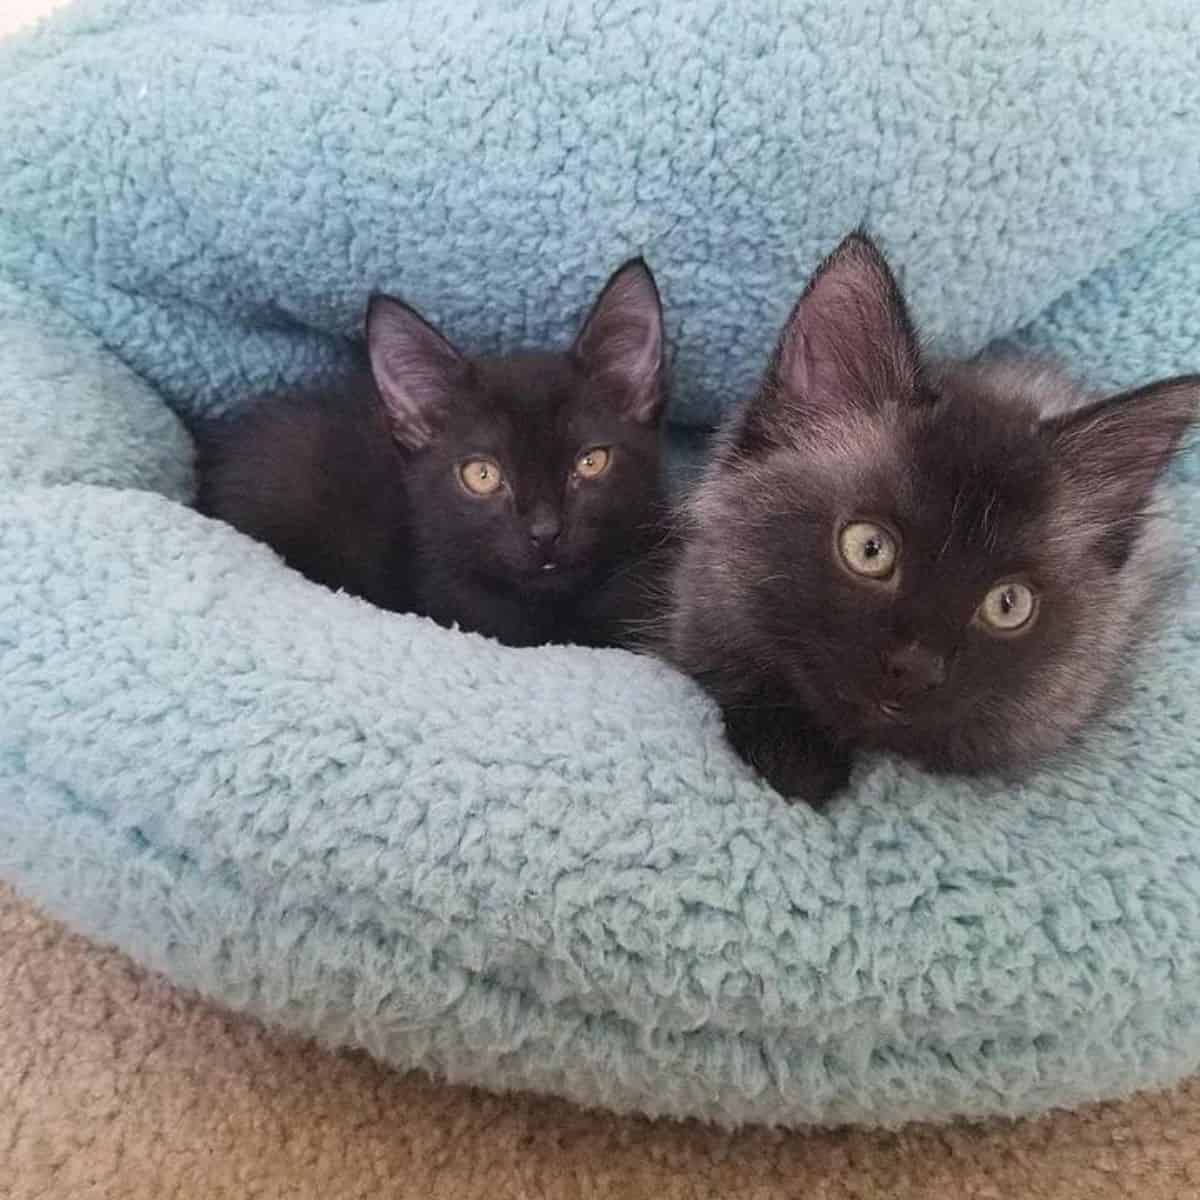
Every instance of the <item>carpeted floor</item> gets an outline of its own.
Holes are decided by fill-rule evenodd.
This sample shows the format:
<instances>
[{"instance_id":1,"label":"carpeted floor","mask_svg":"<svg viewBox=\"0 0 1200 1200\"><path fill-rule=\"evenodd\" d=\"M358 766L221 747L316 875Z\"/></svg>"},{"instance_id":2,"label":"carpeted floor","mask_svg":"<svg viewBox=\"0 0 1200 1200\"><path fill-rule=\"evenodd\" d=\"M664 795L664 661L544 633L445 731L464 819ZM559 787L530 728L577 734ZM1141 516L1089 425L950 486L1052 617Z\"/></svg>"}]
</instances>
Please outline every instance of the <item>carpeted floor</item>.
<instances>
[{"instance_id":1,"label":"carpeted floor","mask_svg":"<svg viewBox=\"0 0 1200 1200\"><path fill-rule=\"evenodd\" d=\"M1031 1123L943 1129L915 1128L896 1135L846 1131L806 1135L761 1131L728 1134L700 1126L621 1119L538 1098L490 1096L395 1074L358 1055L331 1055L185 996L114 952L89 945L0 886L0 1196L19 1200L249 1200L255 1198L342 1200L568 1200L593 1196L623 1200L783 1200L1095 1200L1132 1195L1144 1200L1200 1198L1200 1081L1176 1091Z\"/></svg>"},{"instance_id":2,"label":"carpeted floor","mask_svg":"<svg viewBox=\"0 0 1200 1200\"><path fill-rule=\"evenodd\" d=\"M1092 1200L1136 1195L1141 1200L1189 1200L1200 1197L1200 1080L1173 1092L1015 1126L909 1130L897 1135L852 1131L804 1135L756 1131L729 1135L703 1127L621 1119L527 1097L495 1097L397 1075L357 1055L333 1056L180 994L114 952L88 945L0 886L0 1197L15 1200L246 1200L261 1198L340 1200L569 1200L582 1196L631 1200L783 1200ZM63 0L0 0L1 35Z\"/></svg>"}]
</instances>

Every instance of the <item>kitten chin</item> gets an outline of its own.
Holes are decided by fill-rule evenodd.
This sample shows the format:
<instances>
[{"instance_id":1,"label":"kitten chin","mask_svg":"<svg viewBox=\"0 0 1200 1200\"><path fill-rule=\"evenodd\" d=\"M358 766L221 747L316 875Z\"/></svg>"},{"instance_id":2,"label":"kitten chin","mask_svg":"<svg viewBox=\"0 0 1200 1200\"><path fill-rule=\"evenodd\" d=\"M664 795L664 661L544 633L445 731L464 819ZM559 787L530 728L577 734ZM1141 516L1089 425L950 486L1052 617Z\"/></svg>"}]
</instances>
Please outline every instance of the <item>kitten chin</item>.
<instances>
[{"instance_id":1,"label":"kitten chin","mask_svg":"<svg viewBox=\"0 0 1200 1200\"><path fill-rule=\"evenodd\" d=\"M624 644L645 616L663 534L660 429L665 401L661 304L651 272L639 258L617 270L597 297L570 350L469 359L410 307L383 295L372 298L365 323L369 371L328 392L271 398L226 421L197 427L199 509L274 547L287 562L315 582L354 594L385 608L417 613L518 646L558 642Z\"/></svg>"},{"instance_id":2,"label":"kitten chin","mask_svg":"<svg viewBox=\"0 0 1200 1200\"><path fill-rule=\"evenodd\" d=\"M1179 572L1161 478L1197 413L1200 377L1170 379L1112 397L1092 396L1048 364L1009 360L958 362L926 358L887 263L868 237L855 233L822 264L790 316L758 393L727 421L708 470L687 505L664 637L665 653L719 701L732 747L786 797L821 802L845 784L855 749L879 749L909 757L936 771L1020 771L1068 744L1113 697Z\"/></svg>"}]
</instances>

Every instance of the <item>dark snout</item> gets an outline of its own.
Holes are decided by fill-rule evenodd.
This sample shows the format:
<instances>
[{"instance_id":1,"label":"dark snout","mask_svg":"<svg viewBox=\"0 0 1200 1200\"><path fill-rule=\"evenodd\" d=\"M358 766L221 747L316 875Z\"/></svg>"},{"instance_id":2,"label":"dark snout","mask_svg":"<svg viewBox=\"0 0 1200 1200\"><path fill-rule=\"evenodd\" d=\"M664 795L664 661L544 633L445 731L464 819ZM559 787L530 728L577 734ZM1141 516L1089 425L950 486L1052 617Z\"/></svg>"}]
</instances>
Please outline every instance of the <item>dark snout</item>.
<instances>
[{"instance_id":1,"label":"dark snout","mask_svg":"<svg viewBox=\"0 0 1200 1200\"><path fill-rule=\"evenodd\" d=\"M549 551L559 539L561 532L561 522L557 512L547 507L537 511L533 514L528 527L529 537L536 548L544 552Z\"/></svg>"},{"instance_id":2,"label":"dark snout","mask_svg":"<svg viewBox=\"0 0 1200 1200\"><path fill-rule=\"evenodd\" d=\"M910 642L884 651L881 657L885 692L888 698L900 701L908 700L935 690L945 682L947 671L947 664L943 655L917 642Z\"/></svg>"},{"instance_id":3,"label":"dark snout","mask_svg":"<svg viewBox=\"0 0 1200 1200\"><path fill-rule=\"evenodd\" d=\"M528 539L529 567L538 575L543 583L553 584L559 581L563 566L563 526L561 512L551 504L543 502L533 507L525 516L525 529Z\"/></svg>"}]
</instances>

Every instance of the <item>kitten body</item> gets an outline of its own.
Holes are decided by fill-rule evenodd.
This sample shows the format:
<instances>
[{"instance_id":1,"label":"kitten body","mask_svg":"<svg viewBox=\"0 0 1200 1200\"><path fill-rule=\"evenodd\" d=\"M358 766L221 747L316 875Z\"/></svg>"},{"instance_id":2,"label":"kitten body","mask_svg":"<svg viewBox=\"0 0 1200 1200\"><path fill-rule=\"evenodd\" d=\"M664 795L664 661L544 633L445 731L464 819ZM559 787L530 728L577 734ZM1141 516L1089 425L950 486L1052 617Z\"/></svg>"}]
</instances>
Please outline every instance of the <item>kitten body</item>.
<instances>
[{"instance_id":1,"label":"kitten body","mask_svg":"<svg viewBox=\"0 0 1200 1200\"><path fill-rule=\"evenodd\" d=\"M373 299L366 324L370 370L329 391L272 398L235 417L198 428L198 508L271 545L289 564L316 582L360 596L383 608L417 613L519 645L560 642L622 645L645 616L662 536L660 428L663 405L661 312L657 292L646 266L636 259L613 275L570 351L468 359L409 308L384 296Z\"/></svg>"},{"instance_id":2,"label":"kitten body","mask_svg":"<svg viewBox=\"0 0 1200 1200\"><path fill-rule=\"evenodd\" d=\"M1159 479L1196 411L1200 380L1187 376L1104 400L1083 392L1052 367L1015 361L930 361L922 354L894 279L878 250L863 235L853 235L824 263L793 312L759 393L731 419L686 513L682 555L674 574L667 639L670 658L697 678L720 703L731 743L782 795L821 802L846 782L854 749L869 748L904 754L936 770L1019 769L1058 749L1100 709L1145 629L1177 562L1168 548ZM859 539L878 559L847 559L846 537ZM1027 602L1029 618L1015 628L995 628L1019 618Z\"/></svg>"}]
</instances>

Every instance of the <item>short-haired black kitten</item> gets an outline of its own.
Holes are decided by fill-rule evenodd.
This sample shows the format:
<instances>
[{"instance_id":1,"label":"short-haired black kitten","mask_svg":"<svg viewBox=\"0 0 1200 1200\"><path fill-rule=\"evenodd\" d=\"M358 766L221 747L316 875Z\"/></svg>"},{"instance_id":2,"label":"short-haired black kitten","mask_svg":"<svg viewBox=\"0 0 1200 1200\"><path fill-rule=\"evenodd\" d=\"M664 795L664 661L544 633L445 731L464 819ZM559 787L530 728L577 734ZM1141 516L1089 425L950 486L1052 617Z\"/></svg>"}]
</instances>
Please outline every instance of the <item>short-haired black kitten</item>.
<instances>
[{"instance_id":1,"label":"short-haired black kitten","mask_svg":"<svg viewBox=\"0 0 1200 1200\"><path fill-rule=\"evenodd\" d=\"M605 285L569 351L469 359L405 303L380 295L372 299L365 322L370 373L328 393L275 397L233 418L198 428L198 509L272 546L289 564L318 583L356 594L384 608L418 613L517 645L559 642L622 644L645 615L648 581L643 578L661 538L660 427L664 405L662 315L656 284L645 263L635 258L620 268Z\"/></svg>"},{"instance_id":2,"label":"short-haired black kitten","mask_svg":"<svg viewBox=\"0 0 1200 1200\"><path fill-rule=\"evenodd\" d=\"M1022 767L1063 745L1109 696L1115 673L1144 629L1172 564L1161 526L1154 523L1159 479L1197 412L1200 376L1175 378L1105 399L1084 394L1052 369L1018 362L935 362L923 356L897 285L882 255L867 237L855 233L822 264L787 321L760 392L732 418L688 510L667 635L669 656L705 686L720 704L731 745L782 795L820 803L846 782L854 748L891 750L942 771Z\"/></svg>"}]
</instances>

